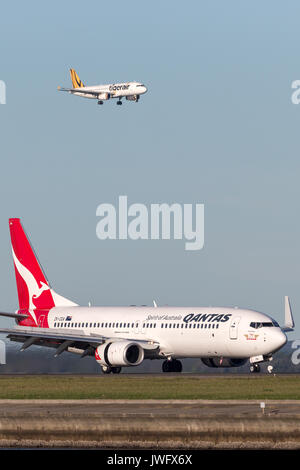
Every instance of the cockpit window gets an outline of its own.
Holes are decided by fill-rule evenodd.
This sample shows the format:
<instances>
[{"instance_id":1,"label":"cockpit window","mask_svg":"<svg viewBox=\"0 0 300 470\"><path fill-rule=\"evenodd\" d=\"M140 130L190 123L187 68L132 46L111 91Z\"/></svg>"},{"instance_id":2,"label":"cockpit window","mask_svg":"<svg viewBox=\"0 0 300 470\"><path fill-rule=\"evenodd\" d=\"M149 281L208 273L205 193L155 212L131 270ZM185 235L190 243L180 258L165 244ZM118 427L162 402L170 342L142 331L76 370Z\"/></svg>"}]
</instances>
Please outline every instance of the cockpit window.
<instances>
[{"instance_id":1,"label":"cockpit window","mask_svg":"<svg viewBox=\"0 0 300 470\"><path fill-rule=\"evenodd\" d=\"M250 323L250 327L257 329L262 327L266 327L279 326L277 322L275 321L271 322L252 322Z\"/></svg>"}]
</instances>

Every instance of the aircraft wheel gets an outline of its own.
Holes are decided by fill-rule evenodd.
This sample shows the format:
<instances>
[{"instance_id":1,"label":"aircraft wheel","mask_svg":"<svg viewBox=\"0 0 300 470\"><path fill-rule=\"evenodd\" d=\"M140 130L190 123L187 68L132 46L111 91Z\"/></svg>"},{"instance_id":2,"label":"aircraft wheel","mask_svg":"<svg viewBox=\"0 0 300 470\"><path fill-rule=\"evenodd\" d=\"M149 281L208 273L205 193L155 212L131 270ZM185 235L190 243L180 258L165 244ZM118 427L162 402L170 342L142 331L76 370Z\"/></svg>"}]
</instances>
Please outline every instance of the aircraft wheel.
<instances>
[{"instance_id":1,"label":"aircraft wheel","mask_svg":"<svg viewBox=\"0 0 300 470\"><path fill-rule=\"evenodd\" d=\"M122 101L117 101L117 105L122 105Z\"/></svg>"},{"instance_id":2,"label":"aircraft wheel","mask_svg":"<svg viewBox=\"0 0 300 470\"><path fill-rule=\"evenodd\" d=\"M112 368L108 366L102 366L102 371L104 374L108 374L112 372Z\"/></svg>"},{"instance_id":3,"label":"aircraft wheel","mask_svg":"<svg viewBox=\"0 0 300 470\"><path fill-rule=\"evenodd\" d=\"M250 367L250 372L253 373L258 373L260 372L260 368L259 364L252 364Z\"/></svg>"},{"instance_id":4,"label":"aircraft wheel","mask_svg":"<svg viewBox=\"0 0 300 470\"><path fill-rule=\"evenodd\" d=\"M162 367L162 371L165 372L176 372L180 373L182 370L182 365L181 361L177 360L167 360L163 362Z\"/></svg>"},{"instance_id":5,"label":"aircraft wheel","mask_svg":"<svg viewBox=\"0 0 300 470\"><path fill-rule=\"evenodd\" d=\"M112 367L111 371L112 371L113 374L119 374L121 371L121 367Z\"/></svg>"},{"instance_id":6,"label":"aircraft wheel","mask_svg":"<svg viewBox=\"0 0 300 470\"><path fill-rule=\"evenodd\" d=\"M162 371L165 372L171 372L171 361L165 360L162 365Z\"/></svg>"},{"instance_id":7,"label":"aircraft wheel","mask_svg":"<svg viewBox=\"0 0 300 470\"><path fill-rule=\"evenodd\" d=\"M103 105L103 101L99 100L98 103L98 105Z\"/></svg>"},{"instance_id":8,"label":"aircraft wheel","mask_svg":"<svg viewBox=\"0 0 300 470\"><path fill-rule=\"evenodd\" d=\"M172 361L174 362L173 367L173 371L176 372L181 373L182 371L182 365L181 361L177 360Z\"/></svg>"}]
</instances>

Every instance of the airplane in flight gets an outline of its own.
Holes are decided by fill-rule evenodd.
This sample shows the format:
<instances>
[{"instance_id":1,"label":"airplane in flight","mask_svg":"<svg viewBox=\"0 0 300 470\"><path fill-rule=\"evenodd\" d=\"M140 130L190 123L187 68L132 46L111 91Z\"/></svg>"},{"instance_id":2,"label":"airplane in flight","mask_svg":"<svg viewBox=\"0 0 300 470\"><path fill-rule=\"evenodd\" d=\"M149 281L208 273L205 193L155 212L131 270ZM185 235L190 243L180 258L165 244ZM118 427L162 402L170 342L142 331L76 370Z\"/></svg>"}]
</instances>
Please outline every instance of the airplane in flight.
<instances>
[{"instance_id":1,"label":"airplane in flight","mask_svg":"<svg viewBox=\"0 0 300 470\"><path fill-rule=\"evenodd\" d=\"M24 231L20 219L10 218L9 225L19 304L18 310L14 313L0 312L0 315L15 319L16 324L15 328L1 328L0 333L6 334L11 341L22 343L21 352L33 345L55 348L54 356L58 356L65 351L77 354L81 357L93 356L102 369L103 373L120 373L122 367L131 367L140 365L144 360L162 360L162 372L182 372L182 358L199 358L207 367L236 367L246 364L249 360L251 372L260 372L260 363L271 361L274 352L278 351L287 341L286 333L294 329L294 322L288 296L285 300L285 324L282 328L271 316L253 310L228 307L184 307L158 306L154 301L154 306L106 307L80 306L55 292L49 283Z\"/></svg>"},{"instance_id":2,"label":"airplane in flight","mask_svg":"<svg viewBox=\"0 0 300 470\"><path fill-rule=\"evenodd\" d=\"M85 86L74 69L70 69L70 72L73 88L68 88L58 87L58 91L65 91L78 96L85 97L83 98L97 99L100 106L106 101L112 98L118 98L117 105L122 105L122 98L126 98L126 100L138 102L141 95L147 93L147 88L144 84L137 82L116 83L103 85L89 86Z\"/></svg>"}]
</instances>

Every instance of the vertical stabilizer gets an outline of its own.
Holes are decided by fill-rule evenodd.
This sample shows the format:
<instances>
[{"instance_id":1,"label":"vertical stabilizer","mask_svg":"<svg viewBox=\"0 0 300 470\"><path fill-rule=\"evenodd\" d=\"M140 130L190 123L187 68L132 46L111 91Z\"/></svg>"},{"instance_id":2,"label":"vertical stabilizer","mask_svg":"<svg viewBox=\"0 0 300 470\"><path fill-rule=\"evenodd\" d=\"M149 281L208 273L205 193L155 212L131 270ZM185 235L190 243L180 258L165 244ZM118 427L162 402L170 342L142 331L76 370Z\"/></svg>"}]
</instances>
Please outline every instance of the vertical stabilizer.
<instances>
[{"instance_id":1,"label":"vertical stabilizer","mask_svg":"<svg viewBox=\"0 0 300 470\"><path fill-rule=\"evenodd\" d=\"M19 218L10 218L9 223L16 280L19 302L19 306L21 310L48 309L58 306L73 306L78 305L63 297L62 297L52 290L50 285L46 277L22 226Z\"/></svg>"},{"instance_id":2,"label":"vertical stabilizer","mask_svg":"<svg viewBox=\"0 0 300 470\"><path fill-rule=\"evenodd\" d=\"M70 71L71 79L73 87L74 88L80 88L84 87L84 85L83 83L80 79L78 75L75 70L71 68Z\"/></svg>"}]
</instances>

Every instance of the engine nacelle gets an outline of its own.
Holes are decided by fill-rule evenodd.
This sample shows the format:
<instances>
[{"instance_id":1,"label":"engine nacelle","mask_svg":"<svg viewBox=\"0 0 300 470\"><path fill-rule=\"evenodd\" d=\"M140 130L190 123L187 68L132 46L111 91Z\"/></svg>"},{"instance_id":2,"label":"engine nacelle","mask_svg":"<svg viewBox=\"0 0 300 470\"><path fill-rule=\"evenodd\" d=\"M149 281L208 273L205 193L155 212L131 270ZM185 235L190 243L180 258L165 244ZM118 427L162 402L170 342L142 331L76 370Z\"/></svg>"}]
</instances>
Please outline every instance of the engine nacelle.
<instances>
[{"instance_id":1,"label":"engine nacelle","mask_svg":"<svg viewBox=\"0 0 300 470\"><path fill-rule=\"evenodd\" d=\"M209 367L219 368L224 367L239 367L244 365L247 361L247 359L231 358L227 358L213 357L211 358L203 358L201 359L204 364Z\"/></svg>"},{"instance_id":2,"label":"engine nacelle","mask_svg":"<svg viewBox=\"0 0 300 470\"><path fill-rule=\"evenodd\" d=\"M139 99L139 95L128 95L130 96L126 96L126 100L132 101L136 101L136 103Z\"/></svg>"},{"instance_id":3,"label":"engine nacelle","mask_svg":"<svg viewBox=\"0 0 300 470\"><path fill-rule=\"evenodd\" d=\"M110 98L110 94L106 92L102 92L98 94L98 100L102 101L103 100L109 100Z\"/></svg>"},{"instance_id":4,"label":"engine nacelle","mask_svg":"<svg viewBox=\"0 0 300 470\"><path fill-rule=\"evenodd\" d=\"M97 347L95 354L96 361L101 365L112 366L137 366L143 361L144 357L144 351L142 347L137 343L129 341L117 341L115 342L105 343Z\"/></svg>"}]
</instances>

